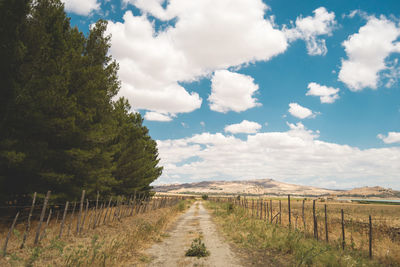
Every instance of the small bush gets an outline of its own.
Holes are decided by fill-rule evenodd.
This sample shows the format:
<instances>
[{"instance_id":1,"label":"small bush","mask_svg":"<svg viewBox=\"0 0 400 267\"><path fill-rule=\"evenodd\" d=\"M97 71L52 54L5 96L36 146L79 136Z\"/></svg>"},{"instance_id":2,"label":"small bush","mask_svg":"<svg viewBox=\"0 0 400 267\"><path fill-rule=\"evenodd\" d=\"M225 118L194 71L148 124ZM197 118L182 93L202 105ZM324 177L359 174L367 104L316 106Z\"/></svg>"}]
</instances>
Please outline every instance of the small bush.
<instances>
[{"instance_id":1,"label":"small bush","mask_svg":"<svg viewBox=\"0 0 400 267\"><path fill-rule=\"evenodd\" d=\"M178 205L178 210L180 211L184 211L186 206L186 202L182 200L181 200Z\"/></svg>"},{"instance_id":2,"label":"small bush","mask_svg":"<svg viewBox=\"0 0 400 267\"><path fill-rule=\"evenodd\" d=\"M206 194L202 195L202 199L205 200L209 199L208 198L208 196L209 195Z\"/></svg>"},{"instance_id":3,"label":"small bush","mask_svg":"<svg viewBox=\"0 0 400 267\"><path fill-rule=\"evenodd\" d=\"M195 257L199 258L201 257L205 257L209 256L210 252L207 250L205 245L201 240L201 238L197 238L193 240L193 241L190 248L187 250L185 255L191 257Z\"/></svg>"},{"instance_id":4,"label":"small bush","mask_svg":"<svg viewBox=\"0 0 400 267\"><path fill-rule=\"evenodd\" d=\"M227 206L227 211L229 215L234 209L234 207L233 203L228 203Z\"/></svg>"}]
</instances>

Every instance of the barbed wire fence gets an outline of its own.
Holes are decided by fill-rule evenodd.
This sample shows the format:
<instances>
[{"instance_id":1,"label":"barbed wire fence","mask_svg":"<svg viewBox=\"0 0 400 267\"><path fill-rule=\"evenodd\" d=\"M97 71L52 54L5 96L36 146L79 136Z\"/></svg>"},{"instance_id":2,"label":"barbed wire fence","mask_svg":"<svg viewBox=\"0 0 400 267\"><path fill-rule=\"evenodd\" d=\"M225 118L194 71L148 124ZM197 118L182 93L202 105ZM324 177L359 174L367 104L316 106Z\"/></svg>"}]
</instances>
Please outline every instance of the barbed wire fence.
<instances>
[{"instance_id":1,"label":"barbed wire fence","mask_svg":"<svg viewBox=\"0 0 400 267\"><path fill-rule=\"evenodd\" d=\"M263 220L267 223L280 225L291 229L295 229L303 232L305 237L312 237L319 241L330 243L330 236L336 227L335 232L340 233L340 240L334 241L340 241L340 245L343 250L353 242L352 237L353 231L357 230L366 239L365 243L369 245L367 249L370 258L373 258L374 241L374 236L381 235L386 235L392 240L400 243L400 228L388 225L388 219L384 218L374 217L370 214L364 218L353 218L351 212L347 211L342 207L335 214L332 210L330 215L330 204L316 205L316 200L312 200L312 205L306 205L306 199L302 200L301 206L294 210L291 204L291 196L287 195L287 201L272 199L260 198L248 198L239 195L235 197L209 197L209 201L230 203L231 205L244 210L246 215L252 218ZM350 238L345 236L351 231ZM285 217L285 222L281 219Z\"/></svg>"},{"instance_id":2,"label":"barbed wire fence","mask_svg":"<svg viewBox=\"0 0 400 267\"><path fill-rule=\"evenodd\" d=\"M123 218L130 217L166 207L172 207L182 200L189 198L185 196L153 196L143 193L135 193L130 196L121 196L105 198L98 192L96 199L91 199L85 198L85 190L83 190L80 200L68 201L64 203L58 202L49 202L51 194L49 190L44 197L38 197L38 193L34 192L31 204L25 203L14 206L12 202L8 205L0 206L0 232L7 233L1 242L2 246L1 255L6 257L8 244L15 231L16 226L23 227L22 239L19 248L25 248L29 236L34 236L33 246L38 245L42 240L46 238L47 229L50 224L57 227L57 235L59 239L65 236L78 236L82 233L100 226L109 224L117 221L121 222Z\"/></svg>"}]
</instances>

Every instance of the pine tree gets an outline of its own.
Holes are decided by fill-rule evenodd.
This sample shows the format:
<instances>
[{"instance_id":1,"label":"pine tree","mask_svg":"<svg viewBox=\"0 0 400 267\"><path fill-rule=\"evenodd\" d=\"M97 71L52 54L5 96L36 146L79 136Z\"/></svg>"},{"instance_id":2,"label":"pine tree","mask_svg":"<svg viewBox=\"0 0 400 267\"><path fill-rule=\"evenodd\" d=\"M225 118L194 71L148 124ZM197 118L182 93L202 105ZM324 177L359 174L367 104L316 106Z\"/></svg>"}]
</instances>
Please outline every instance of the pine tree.
<instances>
[{"instance_id":1,"label":"pine tree","mask_svg":"<svg viewBox=\"0 0 400 267\"><path fill-rule=\"evenodd\" d=\"M0 181L0 201L5 199L5 192L7 192L7 179L10 169L19 167L25 158L25 154L17 149L16 145L17 141L14 135L13 126L13 114L15 114L15 103L17 99L17 92L19 75L18 74L18 68L22 60L25 53L25 49L24 45L21 41L21 35L26 24L26 18L29 11L29 7L30 1L26 0L10 0L8 1L0 1L0 59L0 89Z\"/></svg>"},{"instance_id":2,"label":"pine tree","mask_svg":"<svg viewBox=\"0 0 400 267\"><path fill-rule=\"evenodd\" d=\"M99 20L92 28L87 38L76 28L71 27L63 5L59 0L39 0L32 2L11 0L7 2L0 2L0 14L4 26L8 20L10 29L1 28L1 32L5 39L1 44L4 49L2 53L5 59L1 64L4 81L1 92L0 123L0 201L5 199L22 200L35 191L40 192L51 190L53 198L66 199L78 198L82 189L86 189L89 197L94 196L98 190L104 194L130 194L136 191L150 191L150 183L161 175L162 168L158 166L159 161L156 143L149 135L148 129L142 125L143 121L139 113L130 113L130 106L125 99L113 101L120 87L117 75L118 65L108 54L110 46L110 37L105 35L107 21Z\"/></svg>"},{"instance_id":3,"label":"pine tree","mask_svg":"<svg viewBox=\"0 0 400 267\"><path fill-rule=\"evenodd\" d=\"M116 168L114 175L119 182L115 191L121 194L129 195L135 192L146 192L152 189L148 186L162 174L162 167L158 166L159 161L156 143L149 135L147 128L142 125L143 119L139 113L128 113L131 108L127 101L122 98L115 104L115 108L118 119L118 127L120 130L118 137L118 150L115 156Z\"/></svg>"}]
</instances>

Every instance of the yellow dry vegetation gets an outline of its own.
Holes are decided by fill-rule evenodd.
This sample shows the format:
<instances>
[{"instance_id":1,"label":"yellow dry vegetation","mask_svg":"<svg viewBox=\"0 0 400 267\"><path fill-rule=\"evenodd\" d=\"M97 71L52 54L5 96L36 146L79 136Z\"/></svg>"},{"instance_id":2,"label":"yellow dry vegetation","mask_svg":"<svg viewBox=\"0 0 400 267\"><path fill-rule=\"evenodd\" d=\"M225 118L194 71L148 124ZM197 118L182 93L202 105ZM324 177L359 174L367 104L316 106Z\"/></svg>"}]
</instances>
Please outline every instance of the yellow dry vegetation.
<instances>
[{"instance_id":1,"label":"yellow dry vegetation","mask_svg":"<svg viewBox=\"0 0 400 267\"><path fill-rule=\"evenodd\" d=\"M128 266L143 263L149 259L141 252L153 243L161 240L163 231L177 216L187 208L189 200L182 201L172 207L167 207L149 211L129 217L114 220L104 225L99 226L94 229L85 226L81 234L75 234L76 229L77 219L67 222L62 239L58 237L60 225L52 221L46 231L45 236L37 246L33 246L34 234L30 234L27 240L25 248L21 249L19 247L21 243L24 225L18 225L9 242L6 257L0 257L0 266ZM4 240L6 232L0 233L0 240ZM32 226L31 231L35 231L37 225L35 222ZM70 233L68 234L69 225L71 225Z\"/></svg>"},{"instance_id":2,"label":"yellow dry vegetation","mask_svg":"<svg viewBox=\"0 0 400 267\"><path fill-rule=\"evenodd\" d=\"M343 209L344 213L346 247L349 249L362 251L368 254L369 244L369 214L372 218L373 257L385 264L400 263L400 205L370 204L365 204L341 202L329 201L328 202L320 200L316 202L316 212L319 240L325 241L326 237L325 228L325 218L324 205L327 205L327 213L329 244L337 246L341 245L342 239L341 216L341 209ZM302 211L303 199L291 199L291 223L292 227L304 233L308 237L313 237L313 215L312 208L313 204L311 199L305 200L304 215L304 222ZM272 212L273 216L279 213L279 200L281 203L281 224L286 227L289 223L287 198L275 198L270 199L262 198L247 198L248 204L249 212L251 215L251 205L254 200L254 216L257 216L257 204L259 210L263 200L263 214L258 214L264 216L264 209L265 203L268 203L269 215L270 217L270 202L272 199ZM279 222L279 214L274 220L274 224Z\"/></svg>"}]
</instances>

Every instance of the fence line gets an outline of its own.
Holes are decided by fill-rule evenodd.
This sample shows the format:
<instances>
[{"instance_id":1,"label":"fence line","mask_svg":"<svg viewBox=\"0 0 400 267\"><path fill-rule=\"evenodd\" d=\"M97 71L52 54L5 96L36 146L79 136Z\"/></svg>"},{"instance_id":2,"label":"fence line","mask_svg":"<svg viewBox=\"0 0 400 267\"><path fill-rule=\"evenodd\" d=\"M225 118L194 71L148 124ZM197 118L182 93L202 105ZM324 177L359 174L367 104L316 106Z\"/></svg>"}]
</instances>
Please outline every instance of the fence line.
<instances>
[{"instance_id":1,"label":"fence line","mask_svg":"<svg viewBox=\"0 0 400 267\"><path fill-rule=\"evenodd\" d=\"M120 221L124 218L130 217L147 212L176 205L179 201L188 198L183 196L155 196L151 197L143 193L135 194L129 197L121 196L114 201L110 198L108 202L102 199L98 191L96 200L92 200L86 199L86 206L84 210L85 189L83 190L79 203L66 201L66 203L49 204L51 191L48 191L42 205L37 205L37 192L34 193L31 206L9 206L6 208L15 208L18 214L12 218L1 218L0 222L7 223L13 222L4 241L2 253L4 257L7 253L7 247L14 229L17 224L25 224L22 242L19 248L24 248L27 239L31 232L31 227L32 221L37 221L37 227L34 233L34 240L33 245L39 244L46 236L46 231L50 223L55 220L55 224L59 226L58 238L62 238L64 233L68 236L71 234L78 236L84 231L95 228L101 225L107 225L116 220ZM78 214L74 215L78 203ZM23 214L28 207L29 209L28 214ZM58 219L61 210L62 220ZM47 221L43 220L47 215ZM56 218L52 215L57 214ZM76 221L73 220L76 216Z\"/></svg>"},{"instance_id":2,"label":"fence line","mask_svg":"<svg viewBox=\"0 0 400 267\"><path fill-rule=\"evenodd\" d=\"M209 197L208 200L215 202L224 202L229 203L244 210L247 215L248 216L256 219L263 220L270 224L278 224L282 225L281 217L282 213L281 200L279 200L279 208L277 212L273 207L273 199L258 199L256 205L254 203L254 198L251 199L251 205L249 199L245 197L238 196L236 197ZM340 241L342 249L344 250L346 246L346 225L352 224L356 223L360 225L364 225L368 230L368 235L367 235L369 247L368 250L370 259L373 257L373 241L372 228L373 230L372 216L368 215L368 222L358 221L353 221L353 219L346 219L346 217L343 209L341 209L340 215L341 235L341 239ZM324 243L325 242L329 243L328 216L328 205L324 204L323 213L322 215L325 222L321 223L323 227L318 227L318 211L316 207L316 202L314 199L312 203L313 234L312 237L318 241L323 238L323 235L319 236L319 232L323 229L325 233ZM289 230L293 228L292 216L295 216L295 221L294 228L300 230L298 227L297 220L300 214L303 222L303 228L304 236L307 236L307 230L305 214L305 199L302 199L301 214L294 212L291 206L291 196L288 194L288 207L287 212L288 224L286 226ZM374 221L387 221L384 219L374 219ZM263 211L264 206L264 218L260 215ZM331 220L331 225L333 224Z\"/></svg>"}]
</instances>

